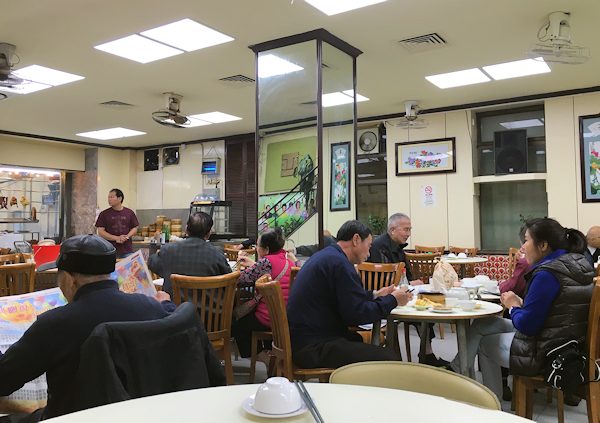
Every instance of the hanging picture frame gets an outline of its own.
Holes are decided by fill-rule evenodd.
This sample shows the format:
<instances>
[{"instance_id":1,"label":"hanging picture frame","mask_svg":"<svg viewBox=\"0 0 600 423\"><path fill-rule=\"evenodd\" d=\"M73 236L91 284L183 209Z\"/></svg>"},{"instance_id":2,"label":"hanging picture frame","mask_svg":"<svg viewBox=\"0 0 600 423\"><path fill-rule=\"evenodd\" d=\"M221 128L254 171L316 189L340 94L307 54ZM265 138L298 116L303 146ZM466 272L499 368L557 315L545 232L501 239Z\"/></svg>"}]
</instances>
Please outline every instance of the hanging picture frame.
<instances>
[{"instance_id":1,"label":"hanging picture frame","mask_svg":"<svg viewBox=\"0 0 600 423\"><path fill-rule=\"evenodd\" d=\"M600 202L600 113L596 115L579 116L580 157L581 171L581 189L583 202Z\"/></svg>"},{"instance_id":2,"label":"hanging picture frame","mask_svg":"<svg viewBox=\"0 0 600 423\"><path fill-rule=\"evenodd\" d=\"M395 144L396 166L396 176L437 173L440 172L456 172L455 137L412 142L398 143Z\"/></svg>"},{"instance_id":3,"label":"hanging picture frame","mask_svg":"<svg viewBox=\"0 0 600 423\"><path fill-rule=\"evenodd\" d=\"M337 211L350 210L350 192L351 188L350 181L351 176L350 145L350 141L331 144L330 149L331 162L330 180L330 211Z\"/></svg>"}]
</instances>

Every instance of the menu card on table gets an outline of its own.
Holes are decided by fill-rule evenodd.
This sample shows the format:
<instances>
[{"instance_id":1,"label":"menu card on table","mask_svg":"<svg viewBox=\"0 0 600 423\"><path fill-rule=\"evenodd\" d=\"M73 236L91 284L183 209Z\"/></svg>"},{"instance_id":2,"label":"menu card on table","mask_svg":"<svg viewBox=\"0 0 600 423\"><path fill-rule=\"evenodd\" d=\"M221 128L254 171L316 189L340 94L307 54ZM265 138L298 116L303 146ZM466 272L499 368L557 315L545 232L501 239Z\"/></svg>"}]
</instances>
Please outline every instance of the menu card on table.
<instances>
[{"instance_id":1,"label":"menu card on table","mask_svg":"<svg viewBox=\"0 0 600 423\"><path fill-rule=\"evenodd\" d=\"M127 293L141 293L153 297L157 294L151 274L139 249L137 252L116 263L115 270L109 277L118 282L120 290Z\"/></svg>"}]
</instances>

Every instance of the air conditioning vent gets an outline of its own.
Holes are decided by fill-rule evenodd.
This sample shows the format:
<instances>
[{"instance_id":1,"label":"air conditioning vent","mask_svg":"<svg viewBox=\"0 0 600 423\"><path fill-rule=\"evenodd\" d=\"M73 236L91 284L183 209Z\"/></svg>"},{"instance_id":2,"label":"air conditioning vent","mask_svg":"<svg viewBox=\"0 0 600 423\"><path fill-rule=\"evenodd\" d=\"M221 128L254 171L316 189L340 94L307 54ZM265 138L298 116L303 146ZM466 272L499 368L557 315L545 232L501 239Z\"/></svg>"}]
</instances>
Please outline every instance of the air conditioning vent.
<instances>
[{"instance_id":1,"label":"air conditioning vent","mask_svg":"<svg viewBox=\"0 0 600 423\"><path fill-rule=\"evenodd\" d=\"M232 83L248 84L252 84L256 81L255 80L249 77L240 74L221 78L219 79L220 81Z\"/></svg>"},{"instance_id":2,"label":"air conditioning vent","mask_svg":"<svg viewBox=\"0 0 600 423\"><path fill-rule=\"evenodd\" d=\"M437 33L432 33L409 38L399 41L399 44L403 47L409 52L414 53L426 51L439 48L447 45L446 41Z\"/></svg>"},{"instance_id":3,"label":"air conditioning vent","mask_svg":"<svg viewBox=\"0 0 600 423\"><path fill-rule=\"evenodd\" d=\"M112 100L101 103L99 104L106 107L115 108L125 108L134 107L134 105L116 100Z\"/></svg>"}]
</instances>

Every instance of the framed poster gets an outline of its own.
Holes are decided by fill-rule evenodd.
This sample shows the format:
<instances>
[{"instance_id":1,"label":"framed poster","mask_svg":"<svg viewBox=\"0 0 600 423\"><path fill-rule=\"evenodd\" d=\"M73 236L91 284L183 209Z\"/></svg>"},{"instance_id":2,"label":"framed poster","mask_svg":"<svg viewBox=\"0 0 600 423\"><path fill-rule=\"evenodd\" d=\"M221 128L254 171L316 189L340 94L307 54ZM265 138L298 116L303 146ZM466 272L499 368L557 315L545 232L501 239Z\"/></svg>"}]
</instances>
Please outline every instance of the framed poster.
<instances>
[{"instance_id":1,"label":"framed poster","mask_svg":"<svg viewBox=\"0 0 600 423\"><path fill-rule=\"evenodd\" d=\"M330 211L341 211L350 209L350 182L351 174L350 151L350 142L343 142L331 144L331 156Z\"/></svg>"},{"instance_id":2,"label":"framed poster","mask_svg":"<svg viewBox=\"0 0 600 423\"><path fill-rule=\"evenodd\" d=\"M401 143L395 143L396 163L396 176L407 175L436 173L437 172L456 172L455 143L455 137L448 138Z\"/></svg>"},{"instance_id":3,"label":"framed poster","mask_svg":"<svg viewBox=\"0 0 600 423\"><path fill-rule=\"evenodd\" d=\"M595 115L579 116L579 122L580 152L581 164L581 180L582 202L600 202L600 114Z\"/></svg>"}]
</instances>

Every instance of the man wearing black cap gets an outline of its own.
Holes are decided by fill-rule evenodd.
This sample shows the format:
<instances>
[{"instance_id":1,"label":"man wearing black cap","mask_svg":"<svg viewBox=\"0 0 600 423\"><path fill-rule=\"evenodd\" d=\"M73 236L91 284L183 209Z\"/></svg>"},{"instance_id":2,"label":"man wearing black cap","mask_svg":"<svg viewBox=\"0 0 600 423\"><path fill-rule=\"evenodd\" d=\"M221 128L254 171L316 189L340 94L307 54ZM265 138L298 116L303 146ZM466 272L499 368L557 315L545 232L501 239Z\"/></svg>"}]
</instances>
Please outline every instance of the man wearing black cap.
<instances>
[{"instance_id":1,"label":"man wearing black cap","mask_svg":"<svg viewBox=\"0 0 600 423\"><path fill-rule=\"evenodd\" d=\"M47 264L45 268L57 267L59 286L69 304L43 313L25 333L22 338L8 349L3 356L0 352L0 396L6 396L19 389L26 383L46 373L48 388L48 401L43 417L48 418L67 413L72 409L70 394L78 389L74 382L79 365L80 348L93 330L99 323L122 321L143 321L165 318L175 307L166 293L159 293L155 299L141 294L127 294L120 291L117 283L108 277L115 269L116 249L107 241L96 235L80 235L67 239L61 246L59 257L55 263Z\"/></svg>"}]
</instances>

